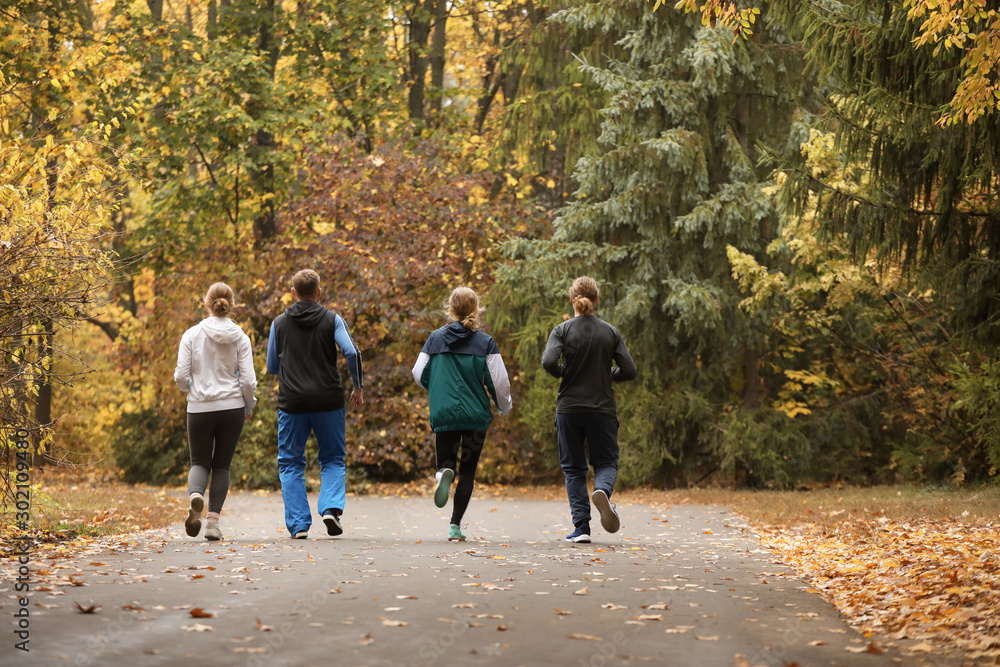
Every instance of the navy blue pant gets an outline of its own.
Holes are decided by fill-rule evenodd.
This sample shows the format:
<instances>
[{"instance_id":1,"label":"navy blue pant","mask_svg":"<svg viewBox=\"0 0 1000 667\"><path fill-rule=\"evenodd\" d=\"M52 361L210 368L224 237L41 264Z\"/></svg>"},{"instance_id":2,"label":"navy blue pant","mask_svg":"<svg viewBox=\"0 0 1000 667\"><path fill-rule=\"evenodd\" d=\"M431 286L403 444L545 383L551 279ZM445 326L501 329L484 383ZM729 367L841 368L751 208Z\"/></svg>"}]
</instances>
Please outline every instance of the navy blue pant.
<instances>
[{"instance_id":1,"label":"navy blue pant","mask_svg":"<svg viewBox=\"0 0 1000 667\"><path fill-rule=\"evenodd\" d=\"M591 505L587 482L588 460L585 444L589 446L589 461L595 472L594 490L604 490L610 499L618 473L619 448L617 440L618 422L616 417L603 413L556 413L556 425L560 463L565 476L565 483L574 527L589 526Z\"/></svg>"}]
</instances>

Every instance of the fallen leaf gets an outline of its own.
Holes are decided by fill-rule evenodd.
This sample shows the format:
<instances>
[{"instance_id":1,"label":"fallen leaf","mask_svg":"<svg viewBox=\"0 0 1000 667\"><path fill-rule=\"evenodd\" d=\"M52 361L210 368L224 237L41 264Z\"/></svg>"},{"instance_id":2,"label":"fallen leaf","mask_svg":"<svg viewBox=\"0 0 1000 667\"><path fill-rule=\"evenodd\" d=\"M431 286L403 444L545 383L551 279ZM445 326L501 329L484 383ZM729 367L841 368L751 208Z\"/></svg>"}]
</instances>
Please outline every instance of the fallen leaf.
<instances>
[{"instance_id":1,"label":"fallen leaf","mask_svg":"<svg viewBox=\"0 0 1000 667\"><path fill-rule=\"evenodd\" d=\"M364 634L360 636L360 640L359 640L362 645L369 645L374 642L374 638L369 632L368 634Z\"/></svg>"},{"instance_id":2,"label":"fallen leaf","mask_svg":"<svg viewBox=\"0 0 1000 667\"><path fill-rule=\"evenodd\" d=\"M382 625L389 627L396 627L409 626L408 622L391 619L382 619Z\"/></svg>"},{"instance_id":3,"label":"fallen leaf","mask_svg":"<svg viewBox=\"0 0 1000 667\"><path fill-rule=\"evenodd\" d=\"M821 640L815 640L810 642L809 641L808 645L813 646L821 646L826 645L829 643L828 642Z\"/></svg>"},{"instance_id":4,"label":"fallen leaf","mask_svg":"<svg viewBox=\"0 0 1000 667\"><path fill-rule=\"evenodd\" d=\"M719 637L717 635L711 636L704 636L694 635L695 639L699 640L708 641L718 641Z\"/></svg>"},{"instance_id":5,"label":"fallen leaf","mask_svg":"<svg viewBox=\"0 0 1000 667\"><path fill-rule=\"evenodd\" d=\"M76 602L74 603L76 607L81 613L87 614L91 614L95 613L101 609L102 607L99 605L94 604L87 607L82 606L80 603Z\"/></svg>"},{"instance_id":6,"label":"fallen leaf","mask_svg":"<svg viewBox=\"0 0 1000 667\"><path fill-rule=\"evenodd\" d=\"M505 625L498 625L497 628L498 631L505 631L507 630L507 626Z\"/></svg>"},{"instance_id":7,"label":"fallen leaf","mask_svg":"<svg viewBox=\"0 0 1000 667\"><path fill-rule=\"evenodd\" d=\"M642 609L661 610L668 610L668 605L665 603L655 603L657 604L642 605Z\"/></svg>"},{"instance_id":8,"label":"fallen leaf","mask_svg":"<svg viewBox=\"0 0 1000 667\"><path fill-rule=\"evenodd\" d=\"M259 654L267 652L268 648L266 647L237 647L232 650L237 653Z\"/></svg>"},{"instance_id":9,"label":"fallen leaf","mask_svg":"<svg viewBox=\"0 0 1000 667\"><path fill-rule=\"evenodd\" d=\"M412 599L414 600L419 599L416 596L408 595L395 595L396 599Z\"/></svg>"},{"instance_id":10,"label":"fallen leaf","mask_svg":"<svg viewBox=\"0 0 1000 667\"><path fill-rule=\"evenodd\" d=\"M197 607L190 610L190 616L196 618L210 618L215 617L215 613L211 612L207 612L201 608Z\"/></svg>"},{"instance_id":11,"label":"fallen leaf","mask_svg":"<svg viewBox=\"0 0 1000 667\"><path fill-rule=\"evenodd\" d=\"M883 652L883 650L877 647L873 642L869 642L868 644L861 646L850 645L845 647L846 651L854 653L873 653L877 654Z\"/></svg>"},{"instance_id":12,"label":"fallen leaf","mask_svg":"<svg viewBox=\"0 0 1000 667\"><path fill-rule=\"evenodd\" d=\"M574 592L574 595L587 595L588 593L588 586L586 586L581 589Z\"/></svg>"},{"instance_id":13,"label":"fallen leaf","mask_svg":"<svg viewBox=\"0 0 1000 667\"><path fill-rule=\"evenodd\" d=\"M578 633L574 633L566 636L570 639L575 639L595 641L601 641L601 638L596 636L585 634Z\"/></svg>"},{"instance_id":14,"label":"fallen leaf","mask_svg":"<svg viewBox=\"0 0 1000 667\"><path fill-rule=\"evenodd\" d=\"M214 628L211 626L198 623L181 627L182 630L189 631L201 632L210 631L214 631Z\"/></svg>"},{"instance_id":15,"label":"fallen leaf","mask_svg":"<svg viewBox=\"0 0 1000 667\"><path fill-rule=\"evenodd\" d=\"M478 603L463 603L459 604L454 604L450 606L453 608L462 608L471 609L476 607Z\"/></svg>"},{"instance_id":16,"label":"fallen leaf","mask_svg":"<svg viewBox=\"0 0 1000 667\"><path fill-rule=\"evenodd\" d=\"M639 614L636 618L641 621L649 620L660 621L664 618L662 614Z\"/></svg>"},{"instance_id":17,"label":"fallen leaf","mask_svg":"<svg viewBox=\"0 0 1000 667\"><path fill-rule=\"evenodd\" d=\"M607 603L600 605L605 609L614 610L618 610L627 609L627 606L620 605L613 603Z\"/></svg>"},{"instance_id":18,"label":"fallen leaf","mask_svg":"<svg viewBox=\"0 0 1000 667\"><path fill-rule=\"evenodd\" d=\"M260 631L273 631L273 626L266 625L262 624L258 617L258 619L255 619L255 627Z\"/></svg>"},{"instance_id":19,"label":"fallen leaf","mask_svg":"<svg viewBox=\"0 0 1000 667\"><path fill-rule=\"evenodd\" d=\"M571 615L572 613L573 612L561 610L557 608L553 609L557 615Z\"/></svg>"},{"instance_id":20,"label":"fallen leaf","mask_svg":"<svg viewBox=\"0 0 1000 667\"><path fill-rule=\"evenodd\" d=\"M907 650L914 652L926 652L930 653L936 651L935 647L931 645L926 642L922 642L914 646L908 648Z\"/></svg>"}]
</instances>

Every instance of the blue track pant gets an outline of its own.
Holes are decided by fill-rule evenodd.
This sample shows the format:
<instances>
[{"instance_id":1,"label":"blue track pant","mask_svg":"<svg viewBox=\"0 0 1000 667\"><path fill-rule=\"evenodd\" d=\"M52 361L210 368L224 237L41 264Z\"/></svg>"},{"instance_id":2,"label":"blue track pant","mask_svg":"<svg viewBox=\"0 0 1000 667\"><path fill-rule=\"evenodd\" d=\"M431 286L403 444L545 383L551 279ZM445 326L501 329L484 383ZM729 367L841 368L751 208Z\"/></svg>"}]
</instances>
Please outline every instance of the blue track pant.
<instances>
[{"instance_id":1,"label":"blue track pant","mask_svg":"<svg viewBox=\"0 0 1000 667\"><path fill-rule=\"evenodd\" d=\"M305 444L311 432L315 433L318 444L318 457L321 469L321 483L317 508L320 516L329 511L343 512L346 494L345 481L346 476L345 453L345 409L333 411L290 414L278 410L278 467L285 510L286 527L291 535L310 528L312 521L304 480L305 460Z\"/></svg>"}]
</instances>

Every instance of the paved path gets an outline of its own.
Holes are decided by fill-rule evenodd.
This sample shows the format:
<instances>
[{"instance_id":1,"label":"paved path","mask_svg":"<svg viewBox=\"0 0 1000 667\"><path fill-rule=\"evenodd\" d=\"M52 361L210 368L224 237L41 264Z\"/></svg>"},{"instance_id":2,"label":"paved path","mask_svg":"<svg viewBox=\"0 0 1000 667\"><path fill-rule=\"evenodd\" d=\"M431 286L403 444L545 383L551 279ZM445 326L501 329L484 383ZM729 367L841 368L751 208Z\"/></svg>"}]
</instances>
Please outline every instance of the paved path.
<instances>
[{"instance_id":1,"label":"paved path","mask_svg":"<svg viewBox=\"0 0 1000 667\"><path fill-rule=\"evenodd\" d=\"M32 563L38 582L53 590L32 593L29 655L13 649L12 634L4 633L0 663L47 665L193 665L303 666L354 665L562 665L598 667L646 662L659 665L934 665L935 656L914 656L894 648L878 654L849 652L870 642L844 623L839 614L760 547L749 528L735 515L719 507L619 505L624 528L613 536L596 529L592 545L570 545L561 539L568 527L565 502L474 498L468 513L468 543L446 542L448 514L423 498L349 497L344 536L329 539L317 517L308 540L289 540L284 529L280 495L232 493L222 525L226 540L214 544L186 537L181 524L120 543L113 550ZM0 611L6 618L17 609L7 568L4 577ZM101 605L95 613L81 614L76 605ZM214 616L194 619L191 609L200 608Z\"/></svg>"}]
</instances>

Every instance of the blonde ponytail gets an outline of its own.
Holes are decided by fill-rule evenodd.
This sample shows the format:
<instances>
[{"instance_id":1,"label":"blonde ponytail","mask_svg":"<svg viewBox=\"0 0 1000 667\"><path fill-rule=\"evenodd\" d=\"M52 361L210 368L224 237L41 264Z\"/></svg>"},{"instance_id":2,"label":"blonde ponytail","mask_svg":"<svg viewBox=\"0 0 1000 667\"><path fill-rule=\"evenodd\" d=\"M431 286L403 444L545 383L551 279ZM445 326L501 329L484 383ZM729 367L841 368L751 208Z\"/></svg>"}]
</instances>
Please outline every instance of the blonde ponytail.
<instances>
[{"instance_id":1,"label":"blonde ponytail","mask_svg":"<svg viewBox=\"0 0 1000 667\"><path fill-rule=\"evenodd\" d=\"M444 306L445 315L450 319L461 323L465 328L474 331L480 328L480 317L483 310L480 305L479 298L475 291L467 287L458 287L453 290Z\"/></svg>"},{"instance_id":2,"label":"blonde ponytail","mask_svg":"<svg viewBox=\"0 0 1000 667\"><path fill-rule=\"evenodd\" d=\"M595 310L595 305L599 297L599 293L596 282L591 277L581 276L576 279L570 289L569 295L576 311L581 315L593 315Z\"/></svg>"}]
</instances>

